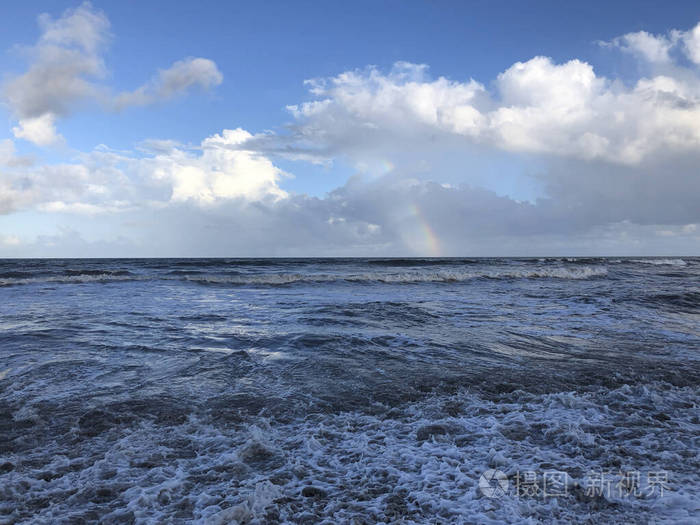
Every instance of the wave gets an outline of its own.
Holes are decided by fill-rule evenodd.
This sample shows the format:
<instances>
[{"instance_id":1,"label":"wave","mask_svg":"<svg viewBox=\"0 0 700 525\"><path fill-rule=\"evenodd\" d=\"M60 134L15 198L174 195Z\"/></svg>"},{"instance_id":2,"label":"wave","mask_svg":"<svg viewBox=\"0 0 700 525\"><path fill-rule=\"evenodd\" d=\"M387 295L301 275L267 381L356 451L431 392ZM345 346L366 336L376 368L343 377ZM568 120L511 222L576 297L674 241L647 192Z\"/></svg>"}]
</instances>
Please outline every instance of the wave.
<instances>
[{"instance_id":1,"label":"wave","mask_svg":"<svg viewBox=\"0 0 700 525\"><path fill-rule=\"evenodd\" d=\"M10 271L6 272L0 272L0 279L18 279L29 278L36 275L36 273L19 271Z\"/></svg>"},{"instance_id":2,"label":"wave","mask_svg":"<svg viewBox=\"0 0 700 525\"><path fill-rule=\"evenodd\" d=\"M132 275L130 271L124 270L116 270L94 269L67 269L62 272L62 275L69 276L106 276L104 275L113 276L123 276Z\"/></svg>"},{"instance_id":3,"label":"wave","mask_svg":"<svg viewBox=\"0 0 700 525\"><path fill-rule=\"evenodd\" d=\"M171 276L190 276L195 275L206 274L206 270L185 269L187 270L172 270L166 273Z\"/></svg>"},{"instance_id":4,"label":"wave","mask_svg":"<svg viewBox=\"0 0 700 525\"><path fill-rule=\"evenodd\" d=\"M145 277L136 276L128 272L125 274L106 273L92 274L81 273L76 275L58 275L50 276L18 278L4 278L0 277L0 287L46 283L63 284L73 284L97 282L126 281L141 280L148 279Z\"/></svg>"},{"instance_id":5,"label":"wave","mask_svg":"<svg viewBox=\"0 0 700 525\"><path fill-rule=\"evenodd\" d=\"M533 263L574 264L583 265L596 264L624 264L637 263L655 265L685 266L689 263L680 258L639 258L635 259L625 258L593 257L545 257L537 259L529 258L511 259L523 263Z\"/></svg>"},{"instance_id":6,"label":"wave","mask_svg":"<svg viewBox=\"0 0 700 525\"><path fill-rule=\"evenodd\" d=\"M84 272L74 275L63 275L5 278L0 277L0 287L43 283L66 284L89 283L102 283L120 281L155 280L189 282L207 285L263 285L272 286L299 283L375 283L394 284L427 283L449 283L462 282L477 279L571 279L575 280L601 277L607 275L607 268L598 266L585 266L573 268L506 269L496 270L462 271L445 271L378 272L354 273L292 273L236 274L200 274L189 272L185 274L164 274L137 275L126 272L104 272L100 273Z\"/></svg>"},{"instance_id":7,"label":"wave","mask_svg":"<svg viewBox=\"0 0 700 525\"><path fill-rule=\"evenodd\" d=\"M676 258L677 259L634 259L630 262L638 263L656 265L686 266L687 264L685 260Z\"/></svg>"},{"instance_id":8,"label":"wave","mask_svg":"<svg viewBox=\"0 0 700 525\"><path fill-rule=\"evenodd\" d=\"M608 275L605 267L582 267L580 268L547 268L528 270L519 269L472 272L447 271L429 272L415 272L393 273L374 272L351 274L301 274L283 273L236 276L220 276L212 275L204 277L188 276L186 280L203 284L274 285L283 285L301 282L316 283L333 282L402 283L459 282L477 279L534 279L538 278L565 279L586 279Z\"/></svg>"},{"instance_id":9,"label":"wave","mask_svg":"<svg viewBox=\"0 0 700 525\"><path fill-rule=\"evenodd\" d=\"M514 259L519 262L530 263L536 263L541 264L541 263L564 264L604 264L610 262L617 262L604 257L544 257L542 258L524 258Z\"/></svg>"},{"instance_id":10,"label":"wave","mask_svg":"<svg viewBox=\"0 0 700 525\"><path fill-rule=\"evenodd\" d=\"M662 294L650 295L642 298L642 302L653 304L676 310L694 313L700 309L700 292L694 291L674 294Z\"/></svg>"},{"instance_id":11,"label":"wave","mask_svg":"<svg viewBox=\"0 0 700 525\"><path fill-rule=\"evenodd\" d=\"M386 258L381 258L377 259L368 259L363 262L369 265L374 266L400 267L427 266L443 266L481 264L487 261L471 258Z\"/></svg>"},{"instance_id":12,"label":"wave","mask_svg":"<svg viewBox=\"0 0 700 525\"><path fill-rule=\"evenodd\" d=\"M264 267L272 267L292 263L299 265L304 265L324 263L333 264L340 264L352 262L352 259L320 258L226 258L196 259L160 260L159 268L185 267L208 268L224 267L224 268L245 266Z\"/></svg>"}]
</instances>

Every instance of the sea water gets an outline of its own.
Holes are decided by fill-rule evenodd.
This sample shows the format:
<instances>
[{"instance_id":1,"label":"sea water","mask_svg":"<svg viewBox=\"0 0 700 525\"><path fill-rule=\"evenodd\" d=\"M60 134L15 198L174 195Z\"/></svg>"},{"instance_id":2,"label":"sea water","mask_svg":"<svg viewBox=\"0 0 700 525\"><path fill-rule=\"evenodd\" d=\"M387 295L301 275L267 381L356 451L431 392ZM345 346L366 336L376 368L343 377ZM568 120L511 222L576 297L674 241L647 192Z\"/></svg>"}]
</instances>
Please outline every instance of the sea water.
<instances>
[{"instance_id":1,"label":"sea water","mask_svg":"<svg viewBox=\"0 0 700 525\"><path fill-rule=\"evenodd\" d=\"M700 508L700 258L292 259L0 260L0 523L186 523L434 523L639 522L698 523Z\"/></svg>"}]
</instances>

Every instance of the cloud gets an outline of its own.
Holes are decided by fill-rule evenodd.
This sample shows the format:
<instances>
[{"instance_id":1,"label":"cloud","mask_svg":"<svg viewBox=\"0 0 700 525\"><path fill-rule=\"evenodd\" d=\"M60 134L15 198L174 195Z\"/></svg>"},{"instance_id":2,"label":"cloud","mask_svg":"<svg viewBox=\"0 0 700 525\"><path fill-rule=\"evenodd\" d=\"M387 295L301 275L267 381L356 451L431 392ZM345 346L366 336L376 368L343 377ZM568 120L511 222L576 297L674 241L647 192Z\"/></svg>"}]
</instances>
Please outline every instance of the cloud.
<instances>
[{"instance_id":1,"label":"cloud","mask_svg":"<svg viewBox=\"0 0 700 525\"><path fill-rule=\"evenodd\" d=\"M643 60L653 64L667 64L673 62L673 53L682 54L694 64L700 64L700 23L687 31L674 29L665 34L653 34L643 31L629 33L616 38L609 42L600 42L602 46L615 47L632 54Z\"/></svg>"},{"instance_id":2,"label":"cloud","mask_svg":"<svg viewBox=\"0 0 700 525\"><path fill-rule=\"evenodd\" d=\"M689 59L696 64L700 64L700 23L691 30L686 32L680 32L679 35L684 45L684 50Z\"/></svg>"},{"instance_id":3,"label":"cloud","mask_svg":"<svg viewBox=\"0 0 700 525\"><path fill-rule=\"evenodd\" d=\"M635 55L640 58L649 62L662 64L671 62L670 52L673 47L678 41L678 33L674 32L668 36L662 35L655 35L642 30L638 32L629 33L614 39L610 42L601 42L601 45L608 46L617 47L624 51Z\"/></svg>"},{"instance_id":4,"label":"cloud","mask_svg":"<svg viewBox=\"0 0 700 525\"><path fill-rule=\"evenodd\" d=\"M463 144L477 144L505 151L604 160L621 164L638 164L657 152L670 149L681 152L696 151L700 145L700 80L695 72L686 71L675 76L662 75L639 79L631 88L597 75L591 65L578 60L557 64L547 57L537 57L512 65L496 78L491 91L472 79L463 83L442 78L430 79L425 66L401 63L385 74L374 68L346 72L332 78L310 82L312 101L288 107L296 120L292 135L279 137L276 152L303 152L306 144L309 154L325 153L332 156L342 152L365 151L406 140L426 149L437 140L462 140ZM275 140L269 137L261 147L275 147Z\"/></svg>"},{"instance_id":5,"label":"cloud","mask_svg":"<svg viewBox=\"0 0 700 525\"><path fill-rule=\"evenodd\" d=\"M196 87L206 90L218 85L223 81L223 76L214 62L204 58L189 58L175 63L169 68L161 71L147 84L132 92L119 94L115 100L116 107L120 109L130 106L139 106L151 104L155 102L162 101L187 93L191 88Z\"/></svg>"},{"instance_id":6,"label":"cloud","mask_svg":"<svg viewBox=\"0 0 700 525\"><path fill-rule=\"evenodd\" d=\"M42 33L36 45L24 50L32 63L27 72L10 80L3 88L2 96L20 123L14 130L15 136L44 145L54 142L60 138L53 126L55 119L71 112L78 103L97 96L98 89L93 80L105 76L105 68L100 53L109 37L109 22L102 12L93 10L89 4L84 4L75 9L68 10L57 20L46 14L39 16L39 23Z\"/></svg>"},{"instance_id":7,"label":"cloud","mask_svg":"<svg viewBox=\"0 0 700 525\"><path fill-rule=\"evenodd\" d=\"M249 200L278 199L285 198L288 194L277 185L284 173L268 159L258 153L230 147L240 145L253 136L246 131L239 128L234 130L225 130L221 133L207 138L201 143L200 154L193 155L174 147L165 153L161 153L152 158L141 160L139 170L147 173L148 178L165 183L171 188L171 202L191 201L200 205L213 205L223 200L241 198Z\"/></svg>"},{"instance_id":8,"label":"cloud","mask_svg":"<svg viewBox=\"0 0 700 525\"><path fill-rule=\"evenodd\" d=\"M378 187L357 199L344 188L332 193L329 200L345 197L343 209L333 211L332 223L353 224L346 210L363 210L354 219L364 218L390 239L403 239L411 247L410 236L421 229L398 211L418 207L445 246L462 246L487 234L523 248L517 239L540 238L539 245L548 236L570 236L570 247L583 240L592 245L591 231L622 243L623 239L608 230L645 232L654 237L657 231L679 231L700 221L700 178L696 169L700 162L700 78L692 61L692 41L700 31L700 25L690 31L671 31L667 37L638 32L615 39L615 45L661 67L629 84L598 75L590 64L576 59L559 64L544 56L513 64L490 82L430 77L428 66L401 62L385 73L373 66L307 82L311 100L287 107L294 119L286 133L253 136L244 146L274 156L313 161L349 161L354 167L393 165L392 175L408 180L419 179L409 192L396 185ZM449 187L435 182L458 178L465 182L476 180L472 166L485 156L509 159L537 158L537 172L521 173L520 179L534 178L541 184L539 194L528 202L476 187ZM413 223L408 233L401 227Z\"/></svg>"},{"instance_id":9,"label":"cloud","mask_svg":"<svg viewBox=\"0 0 700 525\"><path fill-rule=\"evenodd\" d=\"M11 163L15 157L15 147L14 142L10 139L0 140L0 166L7 165Z\"/></svg>"},{"instance_id":10,"label":"cloud","mask_svg":"<svg viewBox=\"0 0 700 525\"><path fill-rule=\"evenodd\" d=\"M21 240L17 236L9 235L11 236L0 235L0 245L3 245L11 247L17 246L21 244Z\"/></svg>"},{"instance_id":11,"label":"cloud","mask_svg":"<svg viewBox=\"0 0 700 525\"><path fill-rule=\"evenodd\" d=\"M315 100L287 107L298 122L290 144L297 153L307 152L312 155L324 154L331 156L353 151L365 151L372 148L381 149L399 141L422 142L432 136L454 133L477 137L485 123L480 109L489 103L485 88L474 80L464 83L450 81L442 77L435 80L428 79L428 66L399 62L385 75L374 67L343 73L333 78L307 81Z\"/></svg>"},{"instance_id":12,"label":"cloud","mask_svg":"<svg viewBox=\"0 0 700 525\"><path fill-rule=\"evenodd\" d=\"M404 174L426 173L422 178L478 183L479 176L474 174L480 158L496 157L522 163L522 158L537 159L537 171L521 174L518 179L533 179L541 188L532 201L543 233L546 221L555 220L573 232L625 221L641 225L694 223L700 220L698 166L700 162L700 76L696 67L673 56L670 49L700 33L700 25L688 32L672 31L667 38L644 33L630 34L615 40L620 45L637 46L648 59L675 61L661 73L644 76L629 84L598 75L590 64L575 59L560 64L541 56L509 66L491 82L457 81L442 77L431 78L426 65L399 63L385 73L374 66L308 82L310 101L288 107L295 120L285 133L253 137L245 146L275 156L350 161L354 166L391 165ZM492 187L497 188L499 174L494 174Z\"/></svg>"},{"instance_id":13,"label":"cloud","mask_svg":"<svg viewBox=\"0 0 700 525\"><path fill-rule=\"evenodd\" d=\"M56 116L52 113L46 113L38 117L20 119L18 125L12 128L12 132L16 138L24 139L40 146L48 146L62 141L63 137L56 132L55 123Z\"/></svg>"},{"instance_id":14,"label":"cloud","mask_svg":"<svg viewBox=\"0 0 700 525\"><path fill-rule=\"evenodd\" d=\"M521 203L486 190L469 187L446 187L432 182L409 180L396 174L377 178L356 176L326 196L290 195L283 199L254 201L238 197L203 206L195 201L172 201L166 206L144 206L125 214L94 214L90 223L105 234L97 240L87 240L88 234L63 231L35 239L21 239L22 245L15 248L5 247L2 254L52 256L195 256L352 256L471 255L563 255L677 253L693 253L700 244L700 237L694 223L681 226L639 225L628 221L606 222L593 226L579 213L573 213L551 201L539 204Z\"/></svg>"},{"instance_id":15,"label":"cloud","mask_svg":"<svg viewBox=\"0 0 700 525\"><path fill-rule=\"evenodd\" d=\"M109 22L104 13L93 9L88 1L75 9L68 9L59 19L53 19L48 13L41 14L38 19L39 25L42 30L42 34L39 41L39 48L55 46L59 47L79 49L88 54L95 55L104 44L109 37Z\"/></svg>"},{"instance_id":16,"label":"cloud","mask_svg":"<svg viewBox=\"0 0 700 525\"><path fill-rule=\"evenodd\" d=\"M35 209L41 211L92 215L125 211L135 207L154 206L160 208L176 203L190 203L199 207L212 207L231 200L254 201L276 201L289 195L279 187L279 182L286 174L261 154L238 147L253 136L241 128L233 130L227 130L204 139L198 147L187 149L173 142L156 143L156 151L139 154L135 152L113 152L103 146L88 154L82 154L72 163L34 166L18 164L0 173L0 213L7 213L20 209ZM9 160L14 151L8 142L0 142L0 162L5 157Z\"/></svg>"},{"instance_id":17,"label":"cloud","mask_svg":"<svg viewBox=\"0 0 700 525\"><path fill-rule=\"evenodd\" d=\"M51 165L18 165L0 171L0 214L5 214L20 210L67 211L89 212L95 213L102 209L113 211L120 207L125 207L134 193L135 187L123 173L97 152L90 155L83 155L79 163L67 163Z\"/></svg>"},{"instance_id":18,"label":"cloud","mask_svg":"<svg viewBox=\"0 0 700 525\"><path fill-rule=\"evenodd\" d=\"M208 89L221 83L222 76L215 63L205 58L190 58L177 62L167 69L161 71L147 84L130 93L112 95L108 87L100 83L108 73L102 55L111 38L110 23L104 13L94 8L87 2L74 9L68 9L56 20L46 13L38 18L41 34L36 44L23 50L30 63L28 71L5 82L1 92L2 98L18 121L18 126L11 128L15 136L43 146L54 144L62 140L55 127L56 121L76 111L82 104L98 103L110 108L119 108L131 105L145 105L186 93L192 86Z\"/></svg>"}]
</instances>

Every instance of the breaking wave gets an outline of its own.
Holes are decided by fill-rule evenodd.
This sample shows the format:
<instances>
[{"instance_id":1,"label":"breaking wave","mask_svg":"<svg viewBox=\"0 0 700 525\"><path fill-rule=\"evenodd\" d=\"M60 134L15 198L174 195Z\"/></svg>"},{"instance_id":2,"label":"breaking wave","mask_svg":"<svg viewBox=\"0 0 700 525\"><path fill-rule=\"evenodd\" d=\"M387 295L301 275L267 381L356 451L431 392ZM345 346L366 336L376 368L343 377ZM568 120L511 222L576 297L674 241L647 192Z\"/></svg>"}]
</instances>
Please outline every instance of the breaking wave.
<instances>
[{"instance_id":1,"label":"breaking wave","mask_svg":"<svg viewBox=\"0 0 700 525\"><path fill-rule=\"evenodd\" d=\"M686 266L687 264L685 260L677 258L675 259L656 259L650 258L648 259L636 259L629 261L631 262L644 264L659 265L682 266Z\"/></svg>"},{"instance_id":2,"label":"breaking wave","mask_svg":"<svg viewBox=\"0 0 700 525\"><path fill-rule=\"evenodd\" d=\"M46 283L62 284L95 283L117 281L145 280L143 276L136 276L128 272L121 273L117 272L98 272L90 273L82 272L82 273L33 277L0 277L0 287Z\"/></svg>"},{"instance_id":3,"label":"breaking wave","mask_svg":"<svg viewBox=\"0 0 700 525\"><path fill-rule=\"evenodd\" d=\"M450 283L481 279L586 279L608 275L605 267L583 267L581 268L545 268L534 270L500 270L475 272L455 271L390 273L374 272L351 274L303 274L281 273L274 274L222 276L213 275L207 276L187 276L187 280L204 284L263 285L282 285L300 282L315 283L344 282L370 283L374 282L394 284L427 283Z\"/></svg>"},{"instance_id":4,"label":"breaking wave","mask_svg":"<svg viewBox=\"0 0 700 525\"><path fill-rule=\"evenodd\" d=\"M389 284L434 283L454 283L480 279L571 279L578 280L607 276L606 267L583 266L576 268L505 269L497 270L465 271L451 271L373 272L343 273L278 273L244 274L235 273L211 274L196 271L188 272L169 272L165 274L137 275L124 271L84 272L71 274L30 277L0 277L0 286L25 285L39 283L70 284L85 283L104 283L117 281L166 280L185 281L202 284L237 285L263 285L270 286L300 283L380 283Z\"/></svg>"}]
</instances>

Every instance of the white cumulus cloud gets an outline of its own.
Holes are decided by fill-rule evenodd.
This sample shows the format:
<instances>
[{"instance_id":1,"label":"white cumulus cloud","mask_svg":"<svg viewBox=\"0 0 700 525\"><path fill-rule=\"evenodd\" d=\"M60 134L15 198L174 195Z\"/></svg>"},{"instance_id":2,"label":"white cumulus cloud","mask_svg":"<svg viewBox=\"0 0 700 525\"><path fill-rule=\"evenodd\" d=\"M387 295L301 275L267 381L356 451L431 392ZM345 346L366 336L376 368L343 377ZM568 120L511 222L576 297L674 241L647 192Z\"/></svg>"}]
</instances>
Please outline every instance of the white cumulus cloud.
<instances>
[{"instance_id":1,"label":"white cumulus cloud","mask_svg":"<svg viewBox=\"0 0 700 525\"><path fill-rule=\"evenodd\" d=\"M616 38L609 42L601 42L602 45L616 47L635 55L641 59L653 64L664 64L673 62L673 54L678 53L683 55L695 64L700 64L700 23L686 31L675 29L669 31L665 34L654 34L644 31L629 33Z\"/></svg>"},{"instance_id":2,"label":"white cumulus cloud","mask_svg":"<svg viewBox=\"0 0 700 525\"><path fill-rule=\"evenodd\" d=\"M695 151L700 147L700 79L695 72L641 78L631 87L597 75L590 64L577 60L558 64L546 57L515 63L498 76L491 91L472 79L464 82L429 77L425 66L401 63L385 74L375 68L344 73L332 78L312 81L310 92L316 99L288 107L296 120L295 135L277 138L277 147L283 152L282 142L290 152L336 155L340 152L364 151L383 145L413 139L430 148L430 141L460 138L466 143L481 144L507 151L547 154L585 159L599 159L624 164L635 164L662 150ZM268 146L275 149L275 141L267 139Z\"/></svg>"},{"instance_id":3,"label":"white cumulus cloud","mask_svg":"<svg viewBox=\"0 0 700 525\"><path fill-rule=\"evenodd\" d=\"M7 213L20 209L35 209L46 212L90 214L121 212L135 207L155 205L160 208L175 203L188 203L200 207L211 207L231 200L252 201L276 201L287 197L287 193L279 187L279 180L286 175L266 157L256 152L240 149L243 143L253 137L250 133L240 128L233 130L224 130L203 140L197 148L185 148L175 143L155 144L159 147L151 154L121 153L99 148L90 153L79 155L75 162L36 166L10 162L15 152L10 142L0 142L0 162L6 157L8 167L0 172L0 213Z\"/></svg>"},{"instance_id":4,"label":"white cumulus cloud","mask_svg":"<svg viewBox=\"0 0 700 525\"><path fill-rule=\"evenodd\" d=\"M636 55L642 59L652 63L657 63L661 64L671 62L670 52L673 47L678 41L678 33L674 32L668 36L664 35L655 35L642 30L638 32L630 33L616 38L611 42L603 42L600 44L618 47L624 51Z\"/></svg>"},{"instance_id":5,"label":"white cumulus cloud","mask_svg":"<svg viewBox=\"0 0 700 525\"><path fill-rule=\"evenodd\" d=\"M201 153L194 155L176 148L140 162L153 179L166 182L172 189L171 200L175 202L191 201L201 205L209 205L229 199L242 198L249 200L259 200L270 198L274 200L286 197L286 193L277 185L284 173L268 159L257 153L236 148L252 137L251 133L239 128L234 130L225 130L204 140L201 144Z\"/></svg>"},{"instance_id":6,"label":"white cumulus cloud","mask_svg":"<svg viewBox=\"0 0 700 525\"><path fill-rule=\"evenodd\" d=\"M56 132L55 123L56 116L52 113L46 113L37 117L20 119L17 126L12 128L12 132L16 138L24 139L34 143L40 146L47 146L59 142L63 138Z\"/></svg>"}]
</instances>

